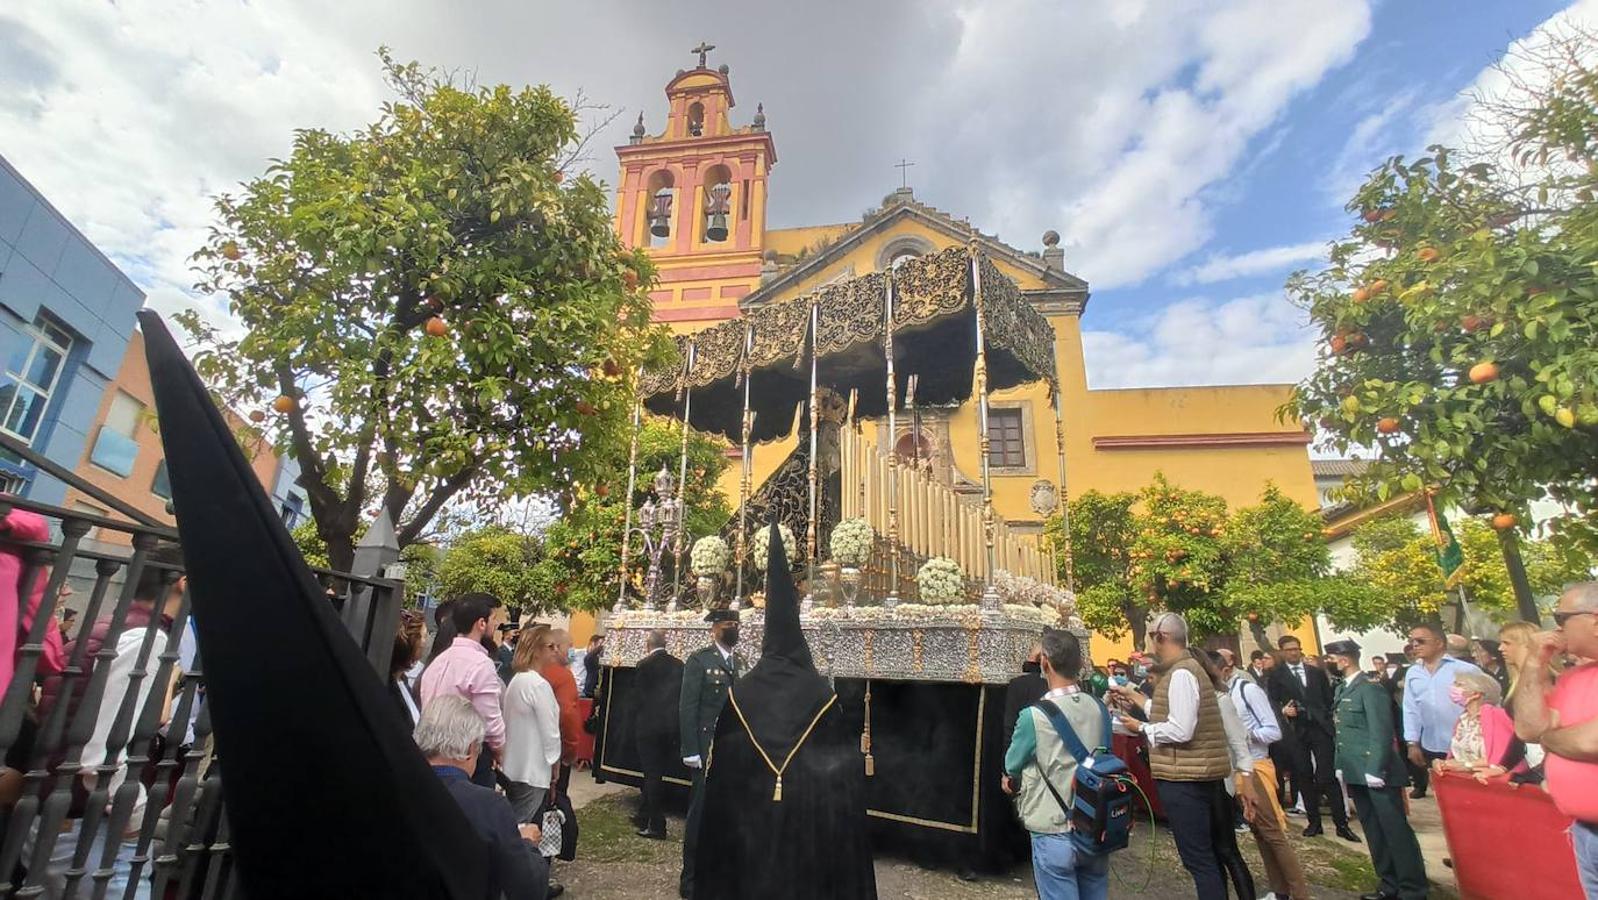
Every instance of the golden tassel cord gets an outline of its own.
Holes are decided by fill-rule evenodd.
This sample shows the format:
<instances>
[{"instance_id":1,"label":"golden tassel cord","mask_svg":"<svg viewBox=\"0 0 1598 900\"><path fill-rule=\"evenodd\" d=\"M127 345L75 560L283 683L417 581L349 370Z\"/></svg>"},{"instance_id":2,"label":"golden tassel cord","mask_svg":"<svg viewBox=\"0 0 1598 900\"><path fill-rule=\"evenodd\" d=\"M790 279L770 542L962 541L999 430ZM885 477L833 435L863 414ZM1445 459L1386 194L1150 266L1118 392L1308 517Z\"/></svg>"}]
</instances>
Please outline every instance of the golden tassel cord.
<instances>
[{"instance_id":1,"label":"golden tassel cord","mask_svg":"<svg viewBox=\"0 0 1598 900\"><path fill-rule=\"evenodd\" d=\"M772 798L772 802L782 802L782 777L783 773L810 735L821 717L836 701L836 695L830 697L809 724L784 761L781 767L776 766L754 735L737 702L735 693L729 692L728 698L752 744L775 777L775 784Z\"/></svg>"},{"instance_id":2,"label":"golden tassel cord","mask_svg":"<svg viewBox=\"0 0 1598 900\"><path fill-rule=\"evenodd\" d=\"M861 737L861 750L865 757L865 772L867 777L873 777L875 772L874 758L871 751L871 688L870 679L866 679L864 702L863 731Z\"/></svg>"}]
</instances>

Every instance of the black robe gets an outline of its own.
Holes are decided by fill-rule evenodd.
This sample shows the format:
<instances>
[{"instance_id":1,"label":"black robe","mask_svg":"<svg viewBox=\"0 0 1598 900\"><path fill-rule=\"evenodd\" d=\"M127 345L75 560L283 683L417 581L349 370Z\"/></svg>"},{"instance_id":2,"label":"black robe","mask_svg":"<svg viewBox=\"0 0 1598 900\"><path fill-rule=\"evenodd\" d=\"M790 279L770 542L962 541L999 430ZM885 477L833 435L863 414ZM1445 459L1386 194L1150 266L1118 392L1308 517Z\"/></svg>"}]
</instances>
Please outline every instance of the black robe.
<instances>
[{"instance_id":1,"label":"black robe","mask_svg":"<svg viewBox=\"0 0 1598 900\"><path fill-rule=\"evenodd\" d=\"M694 896L696 900L832 898L851 900L876 897L875 877L867 828L864 761L858 732L848 727L836 702L826 709L783 773L782 801L772 802L774 778L730 706L718 721L710 768L706 775L704 816L698 846Z\"/></svg>"},{"instance_id":2,"label":"black robe","mask_svg":"<svg viewBox=\"0 0 1598 900\"><path fill-rule=\"evenodd\" d=\"M765 629L760 662L730 689L727 704L718 719L704 784L703 813L698 834L693 897L697 900L810 900L874 900L876 893L865 802L865 762L858 731L846 723L829 682L817 673L800 627L796 598L779 534L772 525ZM781 769L780 799L775 795L777 780L773 765Z\"/></svg>"}]
</instances>

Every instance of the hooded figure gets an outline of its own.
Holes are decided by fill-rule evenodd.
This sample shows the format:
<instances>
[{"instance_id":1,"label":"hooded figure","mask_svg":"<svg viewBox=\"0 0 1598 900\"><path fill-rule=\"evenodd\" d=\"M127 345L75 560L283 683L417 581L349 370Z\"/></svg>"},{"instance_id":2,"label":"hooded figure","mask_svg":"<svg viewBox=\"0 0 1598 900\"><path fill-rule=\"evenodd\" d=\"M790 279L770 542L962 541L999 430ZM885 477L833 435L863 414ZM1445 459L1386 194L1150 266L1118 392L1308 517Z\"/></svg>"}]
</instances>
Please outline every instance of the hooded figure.
<instances>
[{"instance_id":1,"label":"hooded figure","mask_svg":"<svg viewBox=\"0 0 1598 900\"><path fill-rule=\"evenodd\" d=\"M698 845L693 896L698 900L812 898L851 900L876 897L865 804L865 766L857 731L849 729L828 681L817 672L800 626L794 587L776 525L772 526L768 569L764 637L759 662L732 686L725 712L719 717L705 780L705 802Z\"/></svg>"},{"instance_id":2,"label":"hooded figure","mask_svg":"<svg viewBox=\"0 0 1598 900\"><path fill-rule=\"evenodd\" d=\"M225 799L230 843L244 894L253 897L347 898L363 897L480 899L500 893L489 884L489 854L453 798L422 757L380 678L317 584L204 386L155 313L140 313L185 563Z\"/></svg>"}]
</instances>

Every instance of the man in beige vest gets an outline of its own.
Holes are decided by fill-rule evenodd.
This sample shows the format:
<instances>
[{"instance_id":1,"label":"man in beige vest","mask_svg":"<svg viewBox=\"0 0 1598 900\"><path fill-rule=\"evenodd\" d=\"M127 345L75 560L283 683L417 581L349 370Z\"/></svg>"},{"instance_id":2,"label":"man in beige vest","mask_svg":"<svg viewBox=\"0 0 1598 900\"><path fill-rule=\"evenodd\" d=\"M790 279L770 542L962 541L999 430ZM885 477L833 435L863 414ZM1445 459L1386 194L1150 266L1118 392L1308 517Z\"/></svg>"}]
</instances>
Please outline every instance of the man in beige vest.
<instances>
[{"instance_id":1,"label":"man in beige vest","mask_svg":"<svg viewBox=\"0 0 1598 900\"><path fill-rule=\"evenodd\" d=\"M1149 634L1159 676L1153 699L1142 704L1146 722L1123 712L1119 724L1133 734L1145 734L1149 743L1149 762L1153 778L1183 865L1194 879L1197 900L1227 900L1227 890L1211 838L1211 817L1224 792L1223 782L1233 774L1227 738L1216 697L1216 688L1205 669L1192 657L1187 645L1187 624L1179 614L1166 612L1156 620ZM1138 693L1116 689L1117 702L1124 707L1143 701Z\"/></svg>"}]
</instances>

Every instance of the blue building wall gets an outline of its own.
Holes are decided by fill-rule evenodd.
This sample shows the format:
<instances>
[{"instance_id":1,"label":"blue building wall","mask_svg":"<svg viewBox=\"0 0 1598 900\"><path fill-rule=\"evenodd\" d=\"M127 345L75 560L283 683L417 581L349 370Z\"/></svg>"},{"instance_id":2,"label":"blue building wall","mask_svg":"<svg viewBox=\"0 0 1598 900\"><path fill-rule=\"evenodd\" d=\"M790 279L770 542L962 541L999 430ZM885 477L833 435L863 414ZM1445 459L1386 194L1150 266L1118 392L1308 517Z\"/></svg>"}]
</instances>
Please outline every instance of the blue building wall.
<instances>
[{"instance_id":1,"label":"blue building wall","mask_svg":"<svg viewBox=\"0 0 1598 900\"><path fill-rule=\"evenodd\" d=\"M103 392L116 373L145 294L64 218L4 157L0 155L0 388L17 380L10 373L11 362L33 342L28 327L43 315L71 337L71 346L32 439L32 447L68 470L75 468L84 451ZM55 478L0 457L0 476L27 479L23 494L42 503L61 504L67 487ZM0 407L0 423L7 411Z\"/></svg>"}]
</instances>

